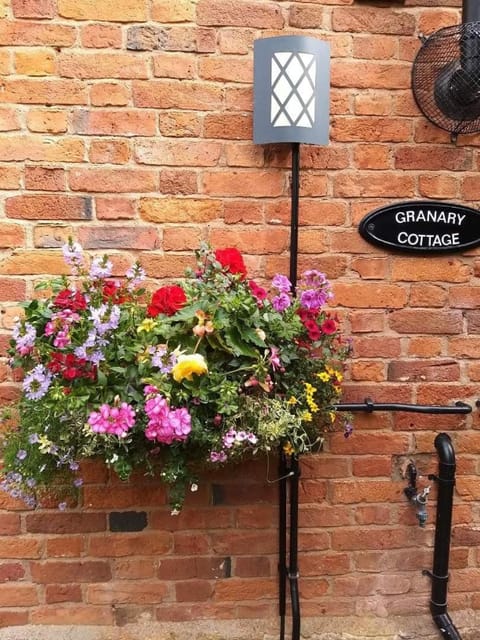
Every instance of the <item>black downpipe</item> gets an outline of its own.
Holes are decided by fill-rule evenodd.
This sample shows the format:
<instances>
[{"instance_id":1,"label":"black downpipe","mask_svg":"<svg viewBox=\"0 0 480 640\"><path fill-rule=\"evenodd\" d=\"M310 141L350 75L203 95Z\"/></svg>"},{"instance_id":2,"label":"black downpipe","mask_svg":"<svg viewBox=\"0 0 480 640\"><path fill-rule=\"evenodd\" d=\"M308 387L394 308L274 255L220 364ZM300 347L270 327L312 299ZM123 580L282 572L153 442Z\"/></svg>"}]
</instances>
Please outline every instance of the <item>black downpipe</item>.
<instances>
[{"instance_id":1,"label":"black downpipe","mask_svg":"<svg viewBox=\"0 0 480 640\"><path fill-rule=\"evenodd\" d=\"M299 578L298 557L298 513L299 509L298 505L299 483L300 472L298 458L292 455L291 461L290 502L290 540L288 577L290 585L290 593L292 613L292 640L300 640L300 628L301 620L298 582Z\"/></svg>"},{"instance_id":2,"label":"black downpipe","mask_svg":"<svg viewBox=\"0 0 480 640\"><path fill-rule=\"evenodd\" d=\"M279 594L280 640L285 640L286 596L287 565L286 567L287 531L287 470L286 457L285 453L281 450L279 456L279 560L278 564L279 582Z\"/></svg>"},{"instance_id":3,"label":"black downpipe","mask_svg":"<svg viewBox=\"0 0 480 640\"><path fill-rule=\"evenodd\" d=\"M447 593L449 574L449 561L454 490L456 465L454 449L450 437L445 433L439 433L435 439L434 443L439 459L439 471L438 476L433 475L428 477L438 483L438 493L434 549L433 562L433 571L424 571L424 574L430 576L432 583L430 609L433 619L445 640L461 640L461 636L447 612Z\"/></svg>"}]
</instances>

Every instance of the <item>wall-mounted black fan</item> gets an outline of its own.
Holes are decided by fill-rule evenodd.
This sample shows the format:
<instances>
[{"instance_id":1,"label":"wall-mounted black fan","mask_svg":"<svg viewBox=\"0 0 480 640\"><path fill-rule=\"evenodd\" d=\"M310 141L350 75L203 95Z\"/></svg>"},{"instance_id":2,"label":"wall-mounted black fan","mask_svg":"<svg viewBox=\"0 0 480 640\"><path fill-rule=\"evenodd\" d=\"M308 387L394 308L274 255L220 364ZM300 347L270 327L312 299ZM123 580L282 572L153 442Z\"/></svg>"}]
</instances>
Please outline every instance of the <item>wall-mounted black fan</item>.
<instances>
[{"instance_id":1,"label":"wall-mounted black fan","mask_svg":"<svg viewBox=\"0 0 480 640\"><path fill-rule=\"evenodd\" d=\"M427 119L439 127L450 132L454 140L460 134L470 134L480 131L480 0L463 0L462 24L441 29L424 39L422 46L414 61L412 72L412 89L418 106Z\"/></svg>"}]
</instances>

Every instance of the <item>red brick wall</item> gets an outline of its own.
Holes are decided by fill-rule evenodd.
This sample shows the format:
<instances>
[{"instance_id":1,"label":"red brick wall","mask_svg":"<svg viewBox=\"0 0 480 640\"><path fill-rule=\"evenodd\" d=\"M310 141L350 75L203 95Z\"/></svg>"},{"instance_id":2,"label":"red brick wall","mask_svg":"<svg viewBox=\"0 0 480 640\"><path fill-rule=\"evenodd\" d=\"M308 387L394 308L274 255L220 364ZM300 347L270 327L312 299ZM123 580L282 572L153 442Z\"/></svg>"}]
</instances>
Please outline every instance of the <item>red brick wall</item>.
<instances>
[{"instance_id":1,"label":"red brick wall","mask_svg":"<svg viewBox=\"0 0 480 640\"><path fill-rule=\"evenodd\" d=\"M217 246L235 245L245 254L250 271L259 277L288 271L289 219L289 149L252 145L252 42L260 37L299 32L328 40L332 46L331 137L329 147L302 147L300 267L322 268L334 282L335 300L355 349L345 384L345 399L448 404L456 400L474 402L478 395L480 335L479 250L436 258L395 255L366 244L358 234L357 224L368 211L400 199L445 198L475 207L480 203L478 136L461 137L457 146L450 144L449 134L428 123L415 106L410 87L411 64L419 45L418 35L459 22L460 0L410 0L378 3L348 0L0 0L0 300L2 305L0 344L4 357L13 318L41 276L63 272L60 245L71 234L88 250L113 252L119 273L137 254L152 278L180 277L202 238ZM276 484L267 484L265 466L259 465L206 479L179 517L171 517L160 485L140 478L125 486L95 466L87 469L82 506L65 513L50 511L29 512L0 494L0 624L123 624L147 619L165 621L276 618ZM376 414L358 416L354 435L348 440L336 433L327 444L325 454L302 461L300 529L302 613L307 617L370 616L380 621L387 615L427 614L430 584L420 571L431 566L433 507L426 530L420 529L403 494L402 468L414 458L422 475L435 470L434 432L445 429L452 434L459 461L450 601L451 609L480 609L480 558L478 553L480 509L478 418ZM146 527L137 532L111 532L110 512L146 512ZM16 390L3 356L0 366L0 400L11 400Z\"/></svg>"}]
</instances>

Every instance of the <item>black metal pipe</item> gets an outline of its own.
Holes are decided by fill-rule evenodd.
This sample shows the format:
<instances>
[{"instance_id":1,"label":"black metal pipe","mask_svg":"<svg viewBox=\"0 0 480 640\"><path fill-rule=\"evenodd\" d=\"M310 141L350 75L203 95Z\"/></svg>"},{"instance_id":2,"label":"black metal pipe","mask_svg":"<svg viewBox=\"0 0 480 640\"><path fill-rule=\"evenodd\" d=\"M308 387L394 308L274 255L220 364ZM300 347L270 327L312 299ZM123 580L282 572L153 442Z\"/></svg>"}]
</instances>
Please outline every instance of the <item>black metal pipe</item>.
<instances>
[{"instance_id":1,"label":"black metal pipe","mask_svg":"<svg viewBox=\"0 0 480 640\"><path fill-rule=\"evenodd\" d=\"M454 449L450 437L445 433L441 433L436 436L434 443L439 459L439 471L438 476L433 475L428 477L438 482L438 492L433 562L433 571L423 571L431 578L432 584L430 610L434 621L445 640L462 640L459 633L447 611L447 595L449 572L449 561L454 490L456 465Z\"/></svg>"},{"instance_id":2,"label":"black metal pipe","mask_svg":"<svg viewBox=\"0 0 480 640\"><path fill-rule=\"evenodd\" d=\"M463 0L462 11L462 21L463 23L480 21L480 3L476 0Z\"/></svg>"},{"instance_id":3,"label":"black metal pipe","mask_svg":"<svg viewBox=\"0 0 480 640\"><path fill-rule=\"evenodd\" d=\"M298 504L299 484L300 470L297 456L291 456L291 463L290 494L290 529L289 552L289 560L288 577L290 585L290 594L292 614L292 640L299 640L301 623L298 581L299 577L298 558Z\"/></svg>"},{"instance_id":4,"label":"black metal pipe","mask_svg":"<svg viewBox=\"0 0 480 640\"><path fill-rule=\"evenodd\" d=\"M279 594L280 640L285 640L286 596L286 587L287 573L286 560L287 538L287 472L286 457L284 452L280 449L279 462L279 557L278 562L279 584Z\"/></svg>"},{"instance_id":5,"label":"black metal pipe","mask_svg":"<svg viewBox=\"0 0 480 640\"><path fill-rule=\"evenodd\" d=\"M332 408L337 411L345 411L349 412L362 411L368 412L379 411L393 411L419 413L434 414L467 414L472 412L472 407L466 403L458 402L451 406L426 405L414 404L386 403L375 403L367 397L363 403L342 403L334 405Z\"/></svg>"},{"instance_id":6,"label":"black metal pipe","mask_svg":"<svg viewBox=\"0 0 480 640\"><path fill-rule=\"evenodd\" d=\"M299 215L299 201L300 181L299 177L300 169L300 143L292 143L291 150L292 157L291 160L291 216L290 239L290 274L289 274L293 292L295 292L297 281L298 251L298 237Z\"/></svg>"}]
</instances>

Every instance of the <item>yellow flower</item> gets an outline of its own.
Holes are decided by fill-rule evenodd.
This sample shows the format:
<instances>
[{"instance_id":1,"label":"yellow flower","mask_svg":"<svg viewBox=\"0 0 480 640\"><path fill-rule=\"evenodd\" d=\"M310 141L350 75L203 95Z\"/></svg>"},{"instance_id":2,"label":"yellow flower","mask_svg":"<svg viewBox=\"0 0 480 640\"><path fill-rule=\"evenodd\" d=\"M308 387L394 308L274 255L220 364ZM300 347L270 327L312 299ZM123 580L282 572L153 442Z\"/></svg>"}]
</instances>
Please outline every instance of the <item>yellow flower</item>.
<instances>
[{"instance_id":1,"label":"yellow flower","mask_svg":"<svg viewBox=\"0 0 480 640\"><path fill-rule=\"evenodd\" d=\"M172 375L176 382L181 382L183 379L192 380L193 374L201 375L208 372L208 368L204 358L201 354L191 354L189 355L179 355L177 361L172 370Z\"/></svg>"},{"instance_id":2,"label":"yellow flower","mask_svg":"<svg viewBox=\"0 0 480 640\"><path fill-rule=\"evenodd\" d=\"M295 451L291 443L290 442L286 442L283 446L283 451L285 454L285 455L289 456L293 455Z\"/></svg>"},{"instance_id":3,"label":"yellow flower","mask_svg":"<svg viewBox=\"0 0 480 640\"><path fill-rule=\"evenodd\" d=\"M322 372L316 374L319 379L323 382L327 382L329 381L331 376L326 372Z\"/></svg>"},{"instance_id":4,"label":"yellow flower","mask_svg":"<svg viewBox=\"0 0 480 640\"><path fill-rule=\"evenodd\" d=\"M301 416L302 421L307 422L311 422L312 420L312 414L308 411L304 411L302 415Z\"/></svg>"},{"instance_id":5,"label":"yellow flower","mask_svg":"<svg viewBox=\"0 0 480 640\"><path fill-rule=\"evenodd\" d=\"M150 332L155 328L156 324L155 320L154 320L150 318L145 318L142 322L137 329L137 333L148 332Z\"/></svg>"},{"instance_id":6,"label":"yellow flower","mask_svg":"<svg viewBox=\"0 0 480 640\"><path fill-rule=\"evenodd\" d=\"M288 399L287 404L290 405L294 405L298 403L298 401L296 397L292 396Z\"/></svg>"},{"instance_id":7,"label":"yellow flower","mask_svg":"<svg viewBox=\"0 0 480 640\"><path fill-rule=\"evenodd\" d=\"M329 416L330 420L332 423L335 422L336 416L334 412L329 412Z\"/></svg>"}]
</instances>

